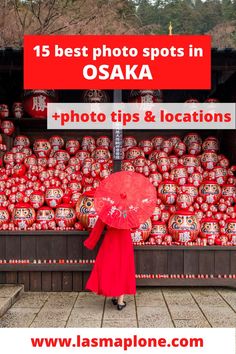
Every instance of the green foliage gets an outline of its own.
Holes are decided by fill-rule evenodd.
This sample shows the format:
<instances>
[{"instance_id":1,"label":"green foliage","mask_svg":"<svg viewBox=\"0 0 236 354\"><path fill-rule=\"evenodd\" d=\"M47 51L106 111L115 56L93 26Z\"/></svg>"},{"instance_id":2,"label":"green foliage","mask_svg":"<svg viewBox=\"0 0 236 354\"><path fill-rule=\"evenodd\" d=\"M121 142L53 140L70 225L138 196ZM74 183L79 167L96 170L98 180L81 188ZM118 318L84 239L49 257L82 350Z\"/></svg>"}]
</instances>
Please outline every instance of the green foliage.
<instances>
[{"instance_id":1,"label":"green foliage","mask_svg":"<svg viewBox=\"0 0 236 354\"><path fill-rule=\"evenodd\" d=\"M143 26L154 25L158 25L161 33L168 33L168 27L170 20L173 25L174 33L178 33L199 34L208 32L217 25L229 21L236 20L236 0L208 0L204 1L200 0L140 0L137 6L137 14Z\"/></svg>"}]
</instances>

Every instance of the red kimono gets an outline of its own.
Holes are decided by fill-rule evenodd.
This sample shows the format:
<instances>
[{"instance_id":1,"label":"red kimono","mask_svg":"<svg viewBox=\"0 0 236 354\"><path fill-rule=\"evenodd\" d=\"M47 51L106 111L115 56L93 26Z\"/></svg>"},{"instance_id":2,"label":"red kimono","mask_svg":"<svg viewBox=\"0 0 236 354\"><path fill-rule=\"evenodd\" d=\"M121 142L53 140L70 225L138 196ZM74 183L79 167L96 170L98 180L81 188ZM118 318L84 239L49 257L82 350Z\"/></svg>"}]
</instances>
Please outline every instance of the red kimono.
<instances>
[{"instance_id":1,"label":"red kimono","mask_svg":"<svg viewBox=\"0 0 236 354\"><path fill-rule=\"evenodd\" d=\"M86 289L90 290L100 295L103 295L107 297L117 297L124 294L136 294L135 268L133 244L132 243L131 235L129 230L119 229L109 227L105 235L103 242L100 248L92 271L89 279L86 285ZM98 241L105 226L105 224L99 219L98 219L90 235L83 244L88 248L93 249Z\"/></svg>"}]
</instances>

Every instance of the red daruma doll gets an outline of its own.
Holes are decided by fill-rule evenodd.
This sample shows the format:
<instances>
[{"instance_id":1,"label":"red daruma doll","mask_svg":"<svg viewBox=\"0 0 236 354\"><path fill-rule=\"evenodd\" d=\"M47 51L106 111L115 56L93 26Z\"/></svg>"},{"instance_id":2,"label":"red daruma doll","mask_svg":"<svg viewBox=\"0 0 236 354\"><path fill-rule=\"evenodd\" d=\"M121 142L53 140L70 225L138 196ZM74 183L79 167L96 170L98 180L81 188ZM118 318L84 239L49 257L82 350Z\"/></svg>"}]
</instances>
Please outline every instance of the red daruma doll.
<instances>
[{"instance_id":1,"label":"red daruma doll","mask_svg":"<svg viewBox=\"0 0 236 354\"><path fill-rule=\"evenodd\" d=\"M66 142L66 151L71 155L75 155L79 149L80 147L79 141L75 139L71 139Z\"/></svg>"},{"instance_id":2,"label":"red daruma doll","mask_svg":"<svg viewBox=\"0 0 236 354\"><path fill-rule=\"evenodd\" d=\"M179 184L177 185L185 185L187 181L188 175L187 169L183 165L179 165L172 169L171 174L170 174L173 179Z\"/></svg>"},{"instance_id":3,"label":"red daruma doll","mask_svg":"<svg viewBox=\"0 0 236 354\"><path fill-rule=\"evenodd\" d=\"M218 151L219 149L219 142L217 138L215 137L209 137L205 139L202 145L202 150L205 151L210 150L214 151Z\"/></svg>"},{"instance_id":4,"label":"red daruma doll","mask_svg":"<svg viewBox=\"0 0 236 354\"><path fill-rule=\"evenodd\" d=\"M28 137L23 135L18 135L14 140L14 146L19 147L21 149L25 147L29 147L30 145L30 141Z\"/></svg>"},{"instance_id":5,"label":"red daruma doll","mask_svg":"<svg viewBox=\"0 0 236 354\"><path fill-rule=\"evenodd\" d=\"M162 136L154 136L156 137L152 138L152 143L155 150L160 151L162 143L163 143L164 139Z\"/></svg>"},{"instance_id":6,"label":"red daruma doll","mask_svg":"<svg viewBox=\"0 0 236 354\"><path fill-rule=\"evenodd\" d=\"M206 202L210 204L216 204L220 198L221 194L221 189L219 185L214 181L203 181L200 186L199 189L199 195L204 198L202 199Z\"/></svg>"},{"instance_id":7,"label":"red daruma doll","mask_svg":"<svg viewBox=\"0 0 236 354\"><path fill-rule=\"evenodd\" d=\"M191 174L196 171L194 170L199 166L199 162L198 158L194 155L184 155L182 159L182 163L186 168L188 173Z\"/></svg>"},{"instance_id":8,"label":"red daruma doll","mask_svg":"<svg viewBox=\"0 0 236 354\"><path fill-rule=\"evenodd\" d=\"M10 219L10 216L8 211L5 207L1 206L0 207L0 229L4 224L8 224Z\"/></svg>"},{"instance_id":9,"label":"red daruma doll","mask_svg":"<svg viewBox=\"0 0 236 354\"><path fill-rule=\"evenodd\" d=\"M28 204L24 203L19 203L17 204L16 204L13 210L12 217L13 223L20 229L26 229L32 225L35 220L35 212L32 206Z\"/></svg>"},{"instance_id":10,"label":"red daruma doll","mask_svg":"<svg viewBox=\"0 0 236 354\"><path fill-rule=\"evenodd\" d=\"M4 120L1 124L1 129L3 133L9 136L10 136L14 133L15 129L14 125L11 121L7 120Z\"/></svg>"},{"instance_id":11,"label":"red daruma doll","mask_svg":"<svg viewBox=\"0 0 236 354\"><path fill-rule=\"evenodd\" d=\"M224 185L222 184L226 183L228 177L227 170L227 169L220 166L215 166L213 170L215 174L215 178L216 182L220 185Z\"/></svg>"},{"instance_id":12,"label":"red daruma doll","mask_svg":"<svg viewBox=\"0 0 236 354\"><path fill-rule=\"evenodd\" d=\"M0 107L0 119L4 119L9 117L9 109L7 105L5 104L1 104Z\"/></svg>"},{"instance_id":13,"label":"red daruma doll","mask_svg":"<svg viewBox=\"0 0 236 354\"><path fill-rule=\"evenodd\" d=\"M55 101L55 91L51 90L26 90L24 94L24 98L23 105L25 111L30 117L35 118L42 118L46 119L47 117L47 104Z\"/></svg>"},{"instance_id":14,"label":"red daruma doll","mask_svg":"<svg viewBox=\"0 0 236 354\"><path fill-rule=\"evenodd\" d=\"M160 183L162 180L162 175L158 172L152 172L151 174L150 172L149 178L150 182L154 185L153 186L157 187Z\"/></svg>"},{"instance_id":15,"label":"red daruma doll","mask_svg":"<svg viewBox=\"0 0 236 354\"><path fill-rule=\"evenodd\" d=\"M47 205L53 208L56 208L61 202L64 194L62 189L57 187L51 187L47 189L45 193L45 200Z\"/></svg>"},{"instance_id":16,"label":"red daruma doll","mask_svg":"<svg viewBox=\"0 0 236 354\"><path fill-rule=\"evenodd\" d=\"M183 209L187 209L192 205L193 201L193 199L191 195L186 193L179 193L176 200L176 204L178 208Z\"/></svg>"},{"instance_id":17,"label":"red daruma doll","mask_svg":"<svg viewBox=\"0 0 236 354\"><path fill-rule=\"evenodd\" d=\"M58 226L61 227L71 227L74 225L76 218L76 216L74 208L69 204L62 204L58 206L55 212L55 220Z\"/></svg>"},{"instance_id":18,"label":"red daruma doll","mask_svg":"<svg viewBox=\"0 0 236 354\"><path fill-rule=\"evenodd\" d=\"M143 223L137 228L132 230L131 235L133 242L143 242L147 240L150 234L152 227L151 219L148 219L147 221Z\"/></svg>"},{"instance_id":19,"label":"red daruma doll","mask_svg":"<svg viewBox=\"0 0 236 354\"><path fill-rule=\"evenodd\" d=\"M184 143L180 141L181 142L176 142L178 143L174 146L174 150L173 150L175 154L179 157L183 156L184 155L186 151L186 147L185 143Z\"/></svg>"},{"instance_id":20,"label":"red daruma doll","mask_svg":"<svg viewBox=\"0 0 236 354\"><path fill-rule=\"evenodd\" d=\"M46 139L36 139L33 145L33 150L36 156L39 157L48 157L50 153L51 149L51 147L50 142Z\"/></svg>"},{"instance_id":21,"label":"red daruma doll","mask_svg":"<svg viewBox=\"0 0 236 354\"><path fill-rule=\"evenodd\" d=\"M183 142L188 146L186 147L190 146L191 143L196 142L200 144L202 143L202 140L200 136L198 135L200 134L194 133L188 133L184 138Z\"/></svg>"},{"instance_id":22,"label":"red daruma doll","mask_svg":"<svg viewBox=\"0 0 236 354\"><path fill-rule=\"evenodd\" d=\"M234 196L235 198L236 192L236 187L232 184L224 184L222 187L222 196L225 200L229 200L229 201L233 200Z\"/></svg>"},{"instance_id":23,"label":"red daruma doll","mask_svg":"<svg viewBox=\"0 0 236 354\"><path fill-rule=\"evenodd\" d=\"M24 111L23 106L21 102L15 102L13 105L12 109L14 117L19 119L23 117Z\"/></svg>"},{"instance_id":24,"label":"red daruma doll","mask_svg":"<svg viewBox=\"0 0 236 354\"><path fill-rule=\"evenodd\" d=\"M199 223L197 218L195 214L192 212L187 211L183 210L179 210L170 217L168 225L169 232L172 236L175 241L183 243L196 240L197 237L199 232Z\"/></svg>"},{"instance_id":25,"label":"red daruma doll","mask_svg":"<svg viewBox=\"0 0 236 354\"><path fill-rule=\"evenodd\" d=\"M157 167L160 173L161 171L161 173L169 171L170 167L170 162L168 157L158 157L157 160Z\"/></svg>"},{"instance_id":26,"label":"red daruma doll","mask_svg":"<svg viewBox=\"0 0 236 354\"><path fill-rule=\"evenodd\" d=\"M177 194L177 183L173 181L169 180L165 180L160 183L158 189L158 195L162 201L165 205L171 205L175 203L176 202Z\"/></svg>"},{"instance_id":27,"label":"red daruma doll","mask_svg":"<svg viewBox=\"0 0 236 354\"><path fill-rule=\"evenodd\" d=\"M63 148L64 144L64 139L60 136L55 135L55 136L50 137L49 141L52 148L53 152L57 151Z\"/></svg>"},{"instance_id":28,"label":"red daruma doll","mask_svg":"<svg viewBox=\"0 0 236 354\"><path fill-rule=\"evenodd\" d=\"M215 238L219 237L220 233L220 227L217 219L211 218L205 218L201 220L200 235L203 238L211 238L215 239Z\"/></svg>"},{"instance_id":29,"label":"red daruma doll","mask_svg":"<svg viewBox=\"0 0 236 354\"><path fill-rule=\"evenodd\" d=\"M40 191L33 191L30 196L29 199L30 197L30 202L34 209L37 209L41 207L44 203L44 193Z\"/></svg>"},{"instance_id":30,"label":"red daruma doll","mask_svg":"<svg viewBox=\"0 0 236 354\"><path fill-rule=\"evenodd\" d=\"M94 225L96 222L98 217L96 211L94 207L94 191L87 191L81 195L78 200L76 204L76 214L78 219L81 223L86 229L90 229L94 227Z\"/></svg>"},{"instance_id":31,"label":"red daruma doll","mask_svg":"<svg viewBox=\"0 0 236 354\"><path fill-rule=\"evenodd\" d=\"M154 220L152 229L150 233L150 239L152 236L155 240L156 245L157 244L161 244L168 232L167 227L165 222L161 221L155 221Z\"/></svg>"},{"instance_id":32,"label":"red daruma doll","mask_svg":"<svg viewBox=\"0 0 236 354\"><path fill-rule=\"evenodd\" d=\"M194 201L197 198L198 194L198 188L192 184L185 184L185 185L181 187L182 192L189 194L192 198Z\"/></svg>"},{"instance_id":33,"label":"red daruma doll","mask_svg":"<svg viewBox=\"0 0 236 354\"><path fill-rule=\"evenodd\" d=\"M230 242L231 241L233 240L231 239L235 239L236 242L236 219L234 218L230 218L228 219L227 219L225 227L225 232Z\"/></svg>"},{"instance_id":34,"label":"red daruma doll","mask_svg":"<svg viewBox=\"0 0 236 354\"><path fill-rule=\"evenodd\" d=\"M218 161L218 157L216 153L214 151L206 150L201 156L201 163L205 170L211 170L216 166Z\"/></svg>"},{"instance_id":35,"label":"red daruma doll","mask_svg":"<svg viewBox=\"0 0 236 354\"><path fill-rule=\"evenodd\" d=\"M37 223L42 224L47 224L51 222L54 222L54 212L52 208L45 206L43 206L37 210L36 221Z\"/></svg>"}]
</instances>

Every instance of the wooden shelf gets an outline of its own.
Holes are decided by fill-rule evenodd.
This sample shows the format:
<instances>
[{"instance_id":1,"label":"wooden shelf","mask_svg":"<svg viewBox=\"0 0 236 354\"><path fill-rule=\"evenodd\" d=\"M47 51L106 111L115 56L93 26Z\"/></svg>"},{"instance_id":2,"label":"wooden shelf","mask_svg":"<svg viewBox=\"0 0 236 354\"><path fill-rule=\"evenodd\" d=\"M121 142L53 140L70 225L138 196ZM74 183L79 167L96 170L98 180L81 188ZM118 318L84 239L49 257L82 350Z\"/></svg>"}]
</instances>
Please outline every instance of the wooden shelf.
<instances>
[{"instance_id":1,"label":"wooden shelf","mask_svg":"<svg viewBox=\"0 0 236 354\"><path fill-rule=\"evenodd\" d=\"M218 286L222 287L226 286L229 287L236 288L236 280L227 278L228 279L220 278L196 279L172 279L168 278L170 279L137 279L137 286L175 286L179 287L186 286L193 286L201 287Z\"/></svg>"},{"instance_id":2,"label":"wooden shelf","mask_svg":"<svg viewBox=\"0 0 236 354\"><path fill-rule=\"evenodd\" d=\"M9 236L13 236L21 238L32 236L33 237L44 237L49 236L53 237L62 236L66 238L73 236L84 237L84 239L89 236L89 231L82 231L72 230L64 231L60 230L56 231L52 230L43 230L33 231L29 230L25 231L19 231L0 231L0 238ZM148 251L152 250L153 251L157 250L159 251L164 250L162 251L171 250L175 251L184 250L196 250L207 251L212 250L216 251L229 250L236 251L236 246L201 246L169 245L147 245L134 245L134 249L138 251Z\"/></svg>"},{"instance_id":3,"label":"wooden shelf","mask_svg":"<svg viewBox=\"0 0 236 354\"><path fill-rule=\"evenodd\" d=\"M65 231L61 230L42 230L34 231L30 230L24 231L19 230L15 231L2 231L1 229L0 234L0 238L6 236L16 236L20 237L29 236L43 236L41 237L48 236L62 236L66 237L73 236L84 236L88 237L89 233L88 231L69 230Z\"/></svg>"},{"instance_id":4,"label":"wooden shelf","mask_svg":"<svg viewBox=\"0 0 236 354\"><path fill-rule=\"evenodd\" d=\"M150 251L151 250L159 250L157 251L164 250L162 251L171 250L175 251L184 250L190 250L188 251L195 250L207 251L212 250L216 251L219 250L232 250L236 251L236 246L189 246L179 245L181 246L175 245L166 246L158 245L136 245L138 246L134 246L135 250L145 251L146 250Z\"/></svg>"},{"instance_id":5,"label":"wooden shelf","mask_svg":"<svg viewBox=\"0 0 236 354\"><path fill-rule=\"evenodd\" d=\"M93 264L78 264L80 263L74 264L46 264L40 263L42 264L35 264L32 263L28 264L0 264L0 272L26 272L30 271L39 272L49 272L47 271L53 272L62 271L66 272L91 271Z\"/></svg>"}]
</instances>

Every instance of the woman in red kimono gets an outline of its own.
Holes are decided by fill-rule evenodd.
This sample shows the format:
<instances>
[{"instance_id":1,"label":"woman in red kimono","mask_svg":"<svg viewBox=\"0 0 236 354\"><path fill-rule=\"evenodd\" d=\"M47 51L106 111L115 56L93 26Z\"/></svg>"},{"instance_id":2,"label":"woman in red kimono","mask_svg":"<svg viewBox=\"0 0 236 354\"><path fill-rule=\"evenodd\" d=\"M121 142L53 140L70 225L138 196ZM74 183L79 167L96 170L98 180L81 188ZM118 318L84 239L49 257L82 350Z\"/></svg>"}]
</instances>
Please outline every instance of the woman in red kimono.
<instances>
[{"instance_id":1,"label":"woman in red kimono","mask_svg":"<svg viewBox=\"0 0 236 354\"><path fill-rule=\"evenodd\" d=\"M116 305L118 310L122 310L126 305L124 298L124 294L135 294L136 292L135 270L134 253L130 230L112 228L109 226L104 238L103 242L100 248L92 271L89 279L86 285L86 289L90 290L100 295L103 295L107 297L112 297L113 304ZM98 219L90 235L83 244L89 249L93 249L97 243L101 235L103 230L106 225L99 219Z\"/></svg>"}]
</instances>

